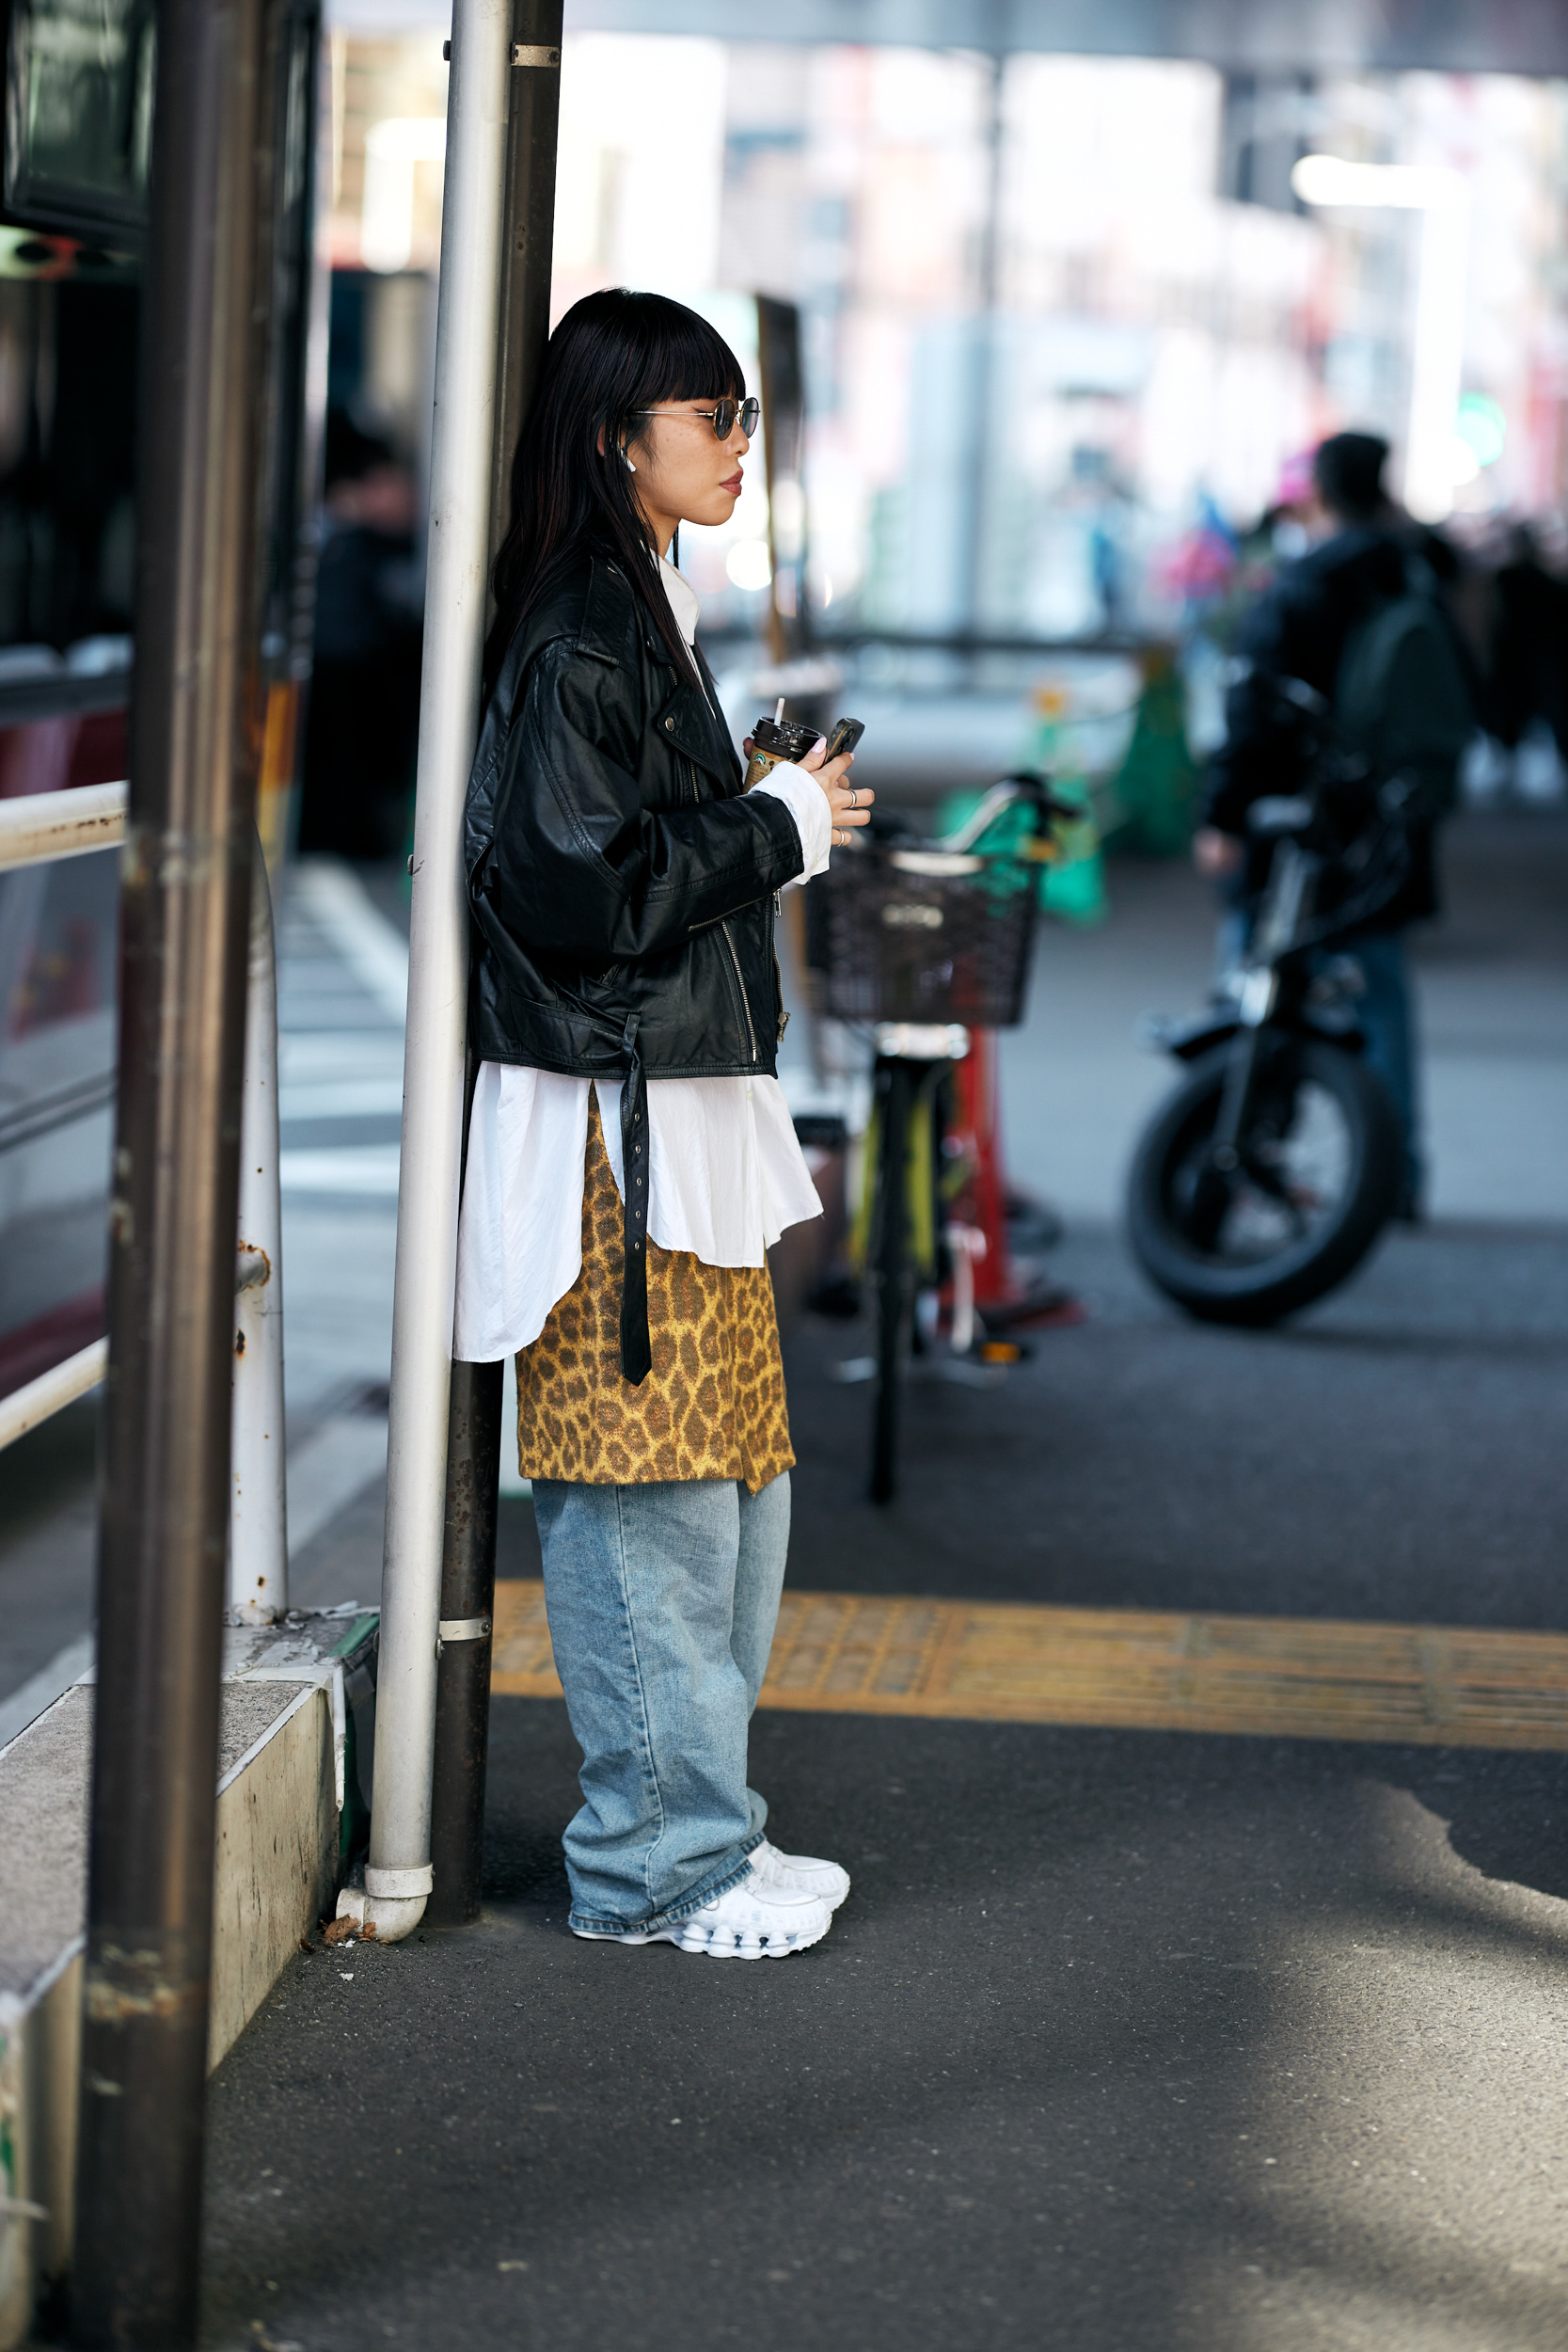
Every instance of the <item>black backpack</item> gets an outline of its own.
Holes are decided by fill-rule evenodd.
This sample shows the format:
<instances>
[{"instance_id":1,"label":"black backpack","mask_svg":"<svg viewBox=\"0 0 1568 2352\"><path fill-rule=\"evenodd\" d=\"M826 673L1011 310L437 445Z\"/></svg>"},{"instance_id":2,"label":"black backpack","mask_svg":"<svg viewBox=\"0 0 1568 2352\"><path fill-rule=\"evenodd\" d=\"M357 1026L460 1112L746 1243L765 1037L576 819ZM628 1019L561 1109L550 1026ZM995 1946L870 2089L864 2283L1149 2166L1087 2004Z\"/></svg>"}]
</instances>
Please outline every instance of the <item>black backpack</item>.
<instances>
[{"instance_id":1,"label":"black backpack","mask_svg":"<svg viewBox=\"0 0 1568 2352\"><path fill-rule=\"evenodd\" d=\"M1458 762L1478 723L1460 657L1425 564L1407 563L1404 593L1381 602L1351 631L1340 660L1335 692L1335 711L1345 736L1383 777L1403 775L1419 785L1422 798L1434 814L1454 804Z\"/></svg>"}]
</instances>

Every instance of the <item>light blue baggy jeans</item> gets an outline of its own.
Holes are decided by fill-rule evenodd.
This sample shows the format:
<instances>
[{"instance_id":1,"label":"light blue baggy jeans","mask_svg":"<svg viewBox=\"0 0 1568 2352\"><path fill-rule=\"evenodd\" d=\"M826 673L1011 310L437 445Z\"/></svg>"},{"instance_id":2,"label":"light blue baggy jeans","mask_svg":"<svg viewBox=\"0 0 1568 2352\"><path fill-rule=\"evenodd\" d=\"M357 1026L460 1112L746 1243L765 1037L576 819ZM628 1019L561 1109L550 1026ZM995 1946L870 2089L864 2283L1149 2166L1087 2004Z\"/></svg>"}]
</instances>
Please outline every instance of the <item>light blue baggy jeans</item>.
<instances>
[{"instance_id":1,"label":"light blue baggy jeans","mask_svg":"<svg viewBox=\"0 0 1568 2352\"><path fill-rule=\"evenodd\" d=\"M762 1839L768 1806L746 1783L748 1732L773 1637L787 1552L791 1485L785 1472L752 1496L743 1485L722 1480L603 1485L535 1479L533 1488L552 1645L571 1724L584 1757L579 1778L584 1802L563 1834L574 1927L609 1935L673 1924L746 1875L748 1854Z\"/></svg>"}]
</instances>

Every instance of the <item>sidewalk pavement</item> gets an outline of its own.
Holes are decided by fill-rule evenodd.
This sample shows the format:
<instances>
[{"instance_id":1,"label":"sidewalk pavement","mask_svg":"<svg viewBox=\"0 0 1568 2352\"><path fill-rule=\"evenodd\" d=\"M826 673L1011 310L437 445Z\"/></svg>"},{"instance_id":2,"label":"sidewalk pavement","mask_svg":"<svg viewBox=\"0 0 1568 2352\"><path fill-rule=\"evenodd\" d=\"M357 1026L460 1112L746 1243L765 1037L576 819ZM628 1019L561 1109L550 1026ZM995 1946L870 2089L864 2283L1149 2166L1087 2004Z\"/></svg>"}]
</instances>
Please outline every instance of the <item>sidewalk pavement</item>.
<instances>
[{"instance_id":1,"label":"sidewalk pavement","mask_svg":"<svg viewBox=\"0 0 1568 2352\"><path fill-rule=\"evenodd\" d=\"M674 2341L970 2352L1000 2343L1130 2352L1557 2352L1568 2332L1562 2220L1564 1874L1560 1760L781 1715L759 1718L753 1766L786 1841L844 1856L857 1885L824 1944L781 1965L718 1965L659 1947L626 1952L569 1939L556 1836L574 1801L572 1744L559 1706L503 1699L495 1710L488 1910L472 1931L298 1959L213 2087L206 2342L351 2352L389 2342L440 2348Z\"/></svg>"}]
</instances>

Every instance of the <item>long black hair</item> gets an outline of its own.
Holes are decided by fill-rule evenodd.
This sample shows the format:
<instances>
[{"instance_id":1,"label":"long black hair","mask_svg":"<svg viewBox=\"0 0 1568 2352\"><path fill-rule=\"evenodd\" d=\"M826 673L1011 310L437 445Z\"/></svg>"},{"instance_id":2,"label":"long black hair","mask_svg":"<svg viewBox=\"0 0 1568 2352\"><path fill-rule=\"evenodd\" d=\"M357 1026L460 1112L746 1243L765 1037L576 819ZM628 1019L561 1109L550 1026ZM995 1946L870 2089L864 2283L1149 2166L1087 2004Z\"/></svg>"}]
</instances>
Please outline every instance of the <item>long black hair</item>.
<instances>
[{"instance_id":1,"label":"long black hair","mask_svg":"<svg viewBox=\"0 0 1568 2352\"><path fill-rule=\"evenodd\" d=\"M516 630L587 549L618 558L678 670L688 668L687 653L649 554L658 554L635 498L635 477L624 461L623 445L638 437L641 411L685 399L745 395L740 365L719 333L692 310L658 294L610 288L587 295L568 310L549 340L540 382L518 442L512 472L512 523L496 561L493 582L497 612L486 650L485 683L488 691Z\"/></svg>"}]
</instances>

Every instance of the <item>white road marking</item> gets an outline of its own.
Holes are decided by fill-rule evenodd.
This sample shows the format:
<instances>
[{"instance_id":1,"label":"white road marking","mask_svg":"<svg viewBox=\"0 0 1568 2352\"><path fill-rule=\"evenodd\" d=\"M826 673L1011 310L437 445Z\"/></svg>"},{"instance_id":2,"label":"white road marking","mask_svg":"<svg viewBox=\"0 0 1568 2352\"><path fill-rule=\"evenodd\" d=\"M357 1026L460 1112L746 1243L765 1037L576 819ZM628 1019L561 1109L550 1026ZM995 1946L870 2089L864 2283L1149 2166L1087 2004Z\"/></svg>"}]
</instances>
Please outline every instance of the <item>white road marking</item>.
<instances>
[{"instance_id":1,"label":"white road marking","mask_svg":"<svg viewBox=\"0 0 1568 2352\"><path fill-rule=\"evenodd\" d=\"M283 1121L311 1119L337 1119L400 1116L403 1104L402 1074L391 1077L347 1077L298 1083L284 1082L279 1091L279 1115Z\"/></svg>"},{"instance_id":2,"label":"white road marking","mask_svg":"<svg viewBox=\"0 0 1568 2352\"><path fill-rule=\"evenodd\" d=\"M368 1486L386 1470L388 1425L384 1417L343 1414L329 1419L287 1458L289 1549L292 1557L297 1554Z\"/></svg>"},{"instance_id":3,"label":"white road marking","mask_svg":"<svg viewBox=\"0 0 1568 2352\"><path fill-rule=\"evenodd\" d=\"M408 946L399 931L379 911L350 866L333 857L314 856L299 860L289 884L357 979L400 1028L405 1018L408 973Z\"/></svg>"},{"instance_id":4,"label":"white road marking","mask_svg":"<svg viewBox=\"0 0 1568 2352\"><path fill-rule=\"evenodd\" d=\"M399 1186L400 1147L397 1143L313 1149L286 1149L280 1152L280 1179L283 1191L387 1198L396 1198Z\"/></svg>"}]
</instances>

